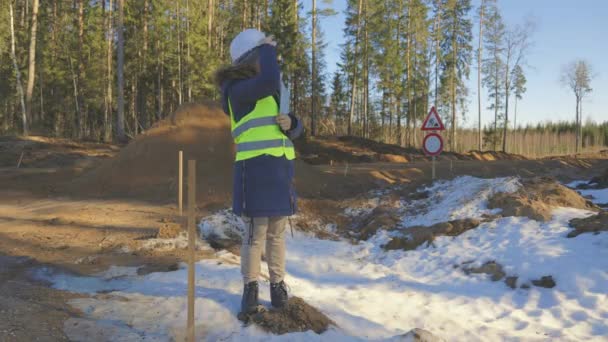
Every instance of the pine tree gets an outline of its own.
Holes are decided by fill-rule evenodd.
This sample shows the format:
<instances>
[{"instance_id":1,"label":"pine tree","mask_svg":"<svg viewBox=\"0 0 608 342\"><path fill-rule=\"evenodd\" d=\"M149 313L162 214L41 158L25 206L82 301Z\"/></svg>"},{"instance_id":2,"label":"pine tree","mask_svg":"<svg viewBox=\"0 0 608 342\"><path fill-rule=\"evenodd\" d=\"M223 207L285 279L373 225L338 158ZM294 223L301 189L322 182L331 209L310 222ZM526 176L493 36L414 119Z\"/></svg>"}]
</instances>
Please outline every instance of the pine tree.
<instances>
[{"instance_id":1,"label":"pine tree","mask_svg":"<svg viewBox=\"0 0 608 342\"><path fill-rule=\"evenodd\" d=\"M452 151L456 151L457 106L462 105L467 93L465 81L469 77L472 47L471 43L472 37L472 23L469 17L469 13L471 9L471 4L470 0L444 0L442 7L441 27L443 32L443 40L441 45L442 55L442 72L441 85L445 102L449 105L450 119L450 147Z\"/></svg>"},{"instance_id":2,"label":"pine tree","mask_svg":"<svg viewBox=\"0 0 608 342\"><path fill-rule=\"evenodd\" d=\"M482 68L483 77L482 84L488 89L489 95L490 105L487 109L494 110L493 134L497 134L498 130L498 124L500 120L500 114L503 107L503 93L504 89L502 87L504 75L501 71L504 69L503 52L504 51L505 27L500 13L496 5L487 7L487 17L486 28L484 36L484 41L487 57L483 59ZM494 143L493 147L495 151L497 147L498 137L490 138Z\"/></svg>"},{"instance_id":3,"label":"pine tree","mask_svg":"<svg viewBox=\"0 0 608 342\"><path fill-rule=\"evenodd\" d=\"M523 69L520 65L516 65L512 72L513 85L513 89L515 97L514 120L514 126L513 124L514 129L517 129L517 105L519 99L520 101L523 97L523 94L527 91L526 86L527 81L523 71Z\"/></svg>"},{"instance_id":4,"label":"pine tree","mask_svg":"<svg viewBox=\"0 0 608 342\"><path fill-rule=\"evenodd\" d=\"M348 96L345 89L344 80L339 70L334 73L331 85L331 91L330 106L329 110L331 114L330 117L333 117L333 121L336 128L332 133L337 134L337 127L342 127L346 122L347 112L346 114Z\"/></svg>"}]
</instances>

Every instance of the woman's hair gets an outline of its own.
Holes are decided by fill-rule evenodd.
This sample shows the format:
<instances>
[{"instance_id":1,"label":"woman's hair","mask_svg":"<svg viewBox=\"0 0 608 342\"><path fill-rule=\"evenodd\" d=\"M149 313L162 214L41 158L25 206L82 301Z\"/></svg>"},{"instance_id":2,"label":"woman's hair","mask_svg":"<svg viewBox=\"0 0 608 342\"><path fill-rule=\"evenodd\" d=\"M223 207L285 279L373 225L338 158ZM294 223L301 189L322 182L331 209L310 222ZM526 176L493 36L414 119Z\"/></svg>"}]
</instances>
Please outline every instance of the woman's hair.
<instances>
[{"instance_id":1,"label":"woman's hair","mask_svg":"<svg viewBox=\"0 0 608 342\"><path fill-rule=\"evenodd\" d=\"M222 67L217 70L214 77L216 85L220 88L225 81L253 78L259 71L258 62L258 57L257 48L247 53L234 64Z\"/></svg>"}]
</instances>

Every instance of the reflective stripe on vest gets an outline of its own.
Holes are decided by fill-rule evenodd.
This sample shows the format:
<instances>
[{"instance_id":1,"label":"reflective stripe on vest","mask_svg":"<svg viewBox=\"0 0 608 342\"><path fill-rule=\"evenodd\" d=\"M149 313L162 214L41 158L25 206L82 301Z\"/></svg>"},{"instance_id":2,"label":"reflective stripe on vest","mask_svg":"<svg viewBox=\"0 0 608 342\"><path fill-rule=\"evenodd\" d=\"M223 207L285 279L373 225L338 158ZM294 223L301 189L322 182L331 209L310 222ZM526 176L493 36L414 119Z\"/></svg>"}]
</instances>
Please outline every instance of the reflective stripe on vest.
<instances>
[{"instance_id":1,"label":"reflective stripe on vest","mask_svg":"<svg viewBox=\"0 0 608 342\"><path fill-rule=\"evenodd\" d=\"M276 116L271 116L269 117L264 117L256 118L252 119L233 129L232 133L232 137L235 139L243 133L249 129L259 127L276 125L277 124L276 120Z\"/></svg>"},{"instance_id":2,"label":"reflective stripe on vest","mask_svg":"<svg viewBox=\"0 0 608 342\"><path fill-rule=\"evenodd\" d=\"M236 161L251 159L263 155L269 155L277 157L285 156L289 160L295 159L295 151L293 144L281 130L276 121L279 110L276 99L272 96L268 96L257 101L253 110L242 118L239 122L235 122L230 99L228 99L228 104L232 127L232 133L236 146Z\"/></svg>"},{"instance_id":3,"label":"reflective stripe on vest","mask_svg":"<svg viewBox=\"0 0 608 342\"><path fill-rule=\"evenodd\" d=\"M251 142L237 143L237 152L244 152L258 150L268 148L284 147L288 147L293 148L293 143L288 139L278 139L274 140L268 140Z\"/></svg>"}]
</instances>

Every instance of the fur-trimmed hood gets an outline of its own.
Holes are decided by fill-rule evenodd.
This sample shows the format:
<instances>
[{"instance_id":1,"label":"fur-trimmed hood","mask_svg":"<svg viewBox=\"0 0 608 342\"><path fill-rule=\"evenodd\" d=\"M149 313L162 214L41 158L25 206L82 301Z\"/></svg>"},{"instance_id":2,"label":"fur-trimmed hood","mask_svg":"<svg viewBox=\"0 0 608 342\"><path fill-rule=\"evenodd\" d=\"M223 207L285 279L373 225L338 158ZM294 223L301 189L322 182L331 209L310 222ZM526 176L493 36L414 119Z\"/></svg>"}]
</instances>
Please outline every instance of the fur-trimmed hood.
<instances>
[{"instance_id":1,"label":"fur-trimmed hood","mask_svg":"<svg viewBox=\"0 0 608 342\"><path fill-rule=\"evenodd\" d=\"M228 81L246 79L251 78L257 74L258 72L256 67L252 65L241 64L239 65L231 65L223 67L217 70L215 74L215 83L219 89L224 83Z\"/></svg>"}]
</instances>

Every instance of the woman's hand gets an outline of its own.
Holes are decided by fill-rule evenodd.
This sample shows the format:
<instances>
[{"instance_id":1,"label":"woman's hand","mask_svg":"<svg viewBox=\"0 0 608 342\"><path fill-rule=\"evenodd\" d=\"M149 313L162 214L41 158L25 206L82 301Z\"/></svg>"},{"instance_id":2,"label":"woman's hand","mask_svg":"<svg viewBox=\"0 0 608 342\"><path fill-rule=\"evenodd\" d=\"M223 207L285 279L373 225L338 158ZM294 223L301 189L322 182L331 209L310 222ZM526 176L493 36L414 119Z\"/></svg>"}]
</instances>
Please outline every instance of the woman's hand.
<instances>
[{"instance_id":1,"label":"woman's hand","mask_svg":"<svg viewBox=\"0 0 608 342\"><path fill-rule=\"evenodd\" d=\"M291 119L289 115L283 115L285 114L277 116L276 122L284 132L289 131L291 128L291 123L292 125Z\"/></svg>"}]
</instances>

